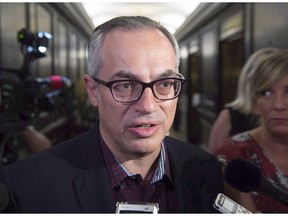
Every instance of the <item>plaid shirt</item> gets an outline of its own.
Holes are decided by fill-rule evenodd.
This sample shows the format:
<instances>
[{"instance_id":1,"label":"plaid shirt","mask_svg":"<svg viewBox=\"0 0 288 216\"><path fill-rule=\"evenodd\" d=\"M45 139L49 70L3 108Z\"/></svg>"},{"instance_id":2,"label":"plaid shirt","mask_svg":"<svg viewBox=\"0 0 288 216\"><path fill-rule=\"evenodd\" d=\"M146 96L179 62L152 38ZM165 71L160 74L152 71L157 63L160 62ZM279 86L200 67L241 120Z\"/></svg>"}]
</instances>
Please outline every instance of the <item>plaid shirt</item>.
<instances>
[{"instance_id":1,"label":"plaid shirt","mask_svg":"<svg viewBox=\"0 0 288 216\"><path fill-rule=\"evenodd\" d=\"M174 186L170 171L170 167L168 157L165 146L165 143L162 143L161 147L161 151L157 167L155 171L152 179L150 184L145 184L140 174L133 174L128 171L121 162L118 161L114 156L102 139L101 138L101 143L107 169L109 181L111 186L112 194L114 202L142 202L159 203L159 213L173 213L177 212L177 207Z\"/></svg>"}]
</instances>

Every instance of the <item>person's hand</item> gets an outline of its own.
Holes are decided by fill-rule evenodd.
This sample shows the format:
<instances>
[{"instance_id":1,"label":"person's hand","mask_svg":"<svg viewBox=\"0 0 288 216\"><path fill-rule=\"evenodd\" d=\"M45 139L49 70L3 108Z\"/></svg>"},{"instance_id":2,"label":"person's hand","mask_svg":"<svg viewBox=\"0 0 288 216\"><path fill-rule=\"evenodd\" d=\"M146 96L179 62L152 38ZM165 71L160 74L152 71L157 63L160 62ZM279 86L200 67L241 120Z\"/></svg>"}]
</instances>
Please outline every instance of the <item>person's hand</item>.
<instances>
[{"instance_id":1,"label":"person's hand","mask_svg":"<svg viewBox=\"0 0 288 216\"><path fill-rule=\"evenodd\" d=\"M44 135L38 131L32 126L30 125L23 130L21 131L20 136L24 138L26 142L26 144L31 153L35 153L43 150L48 148L52 146L52 145L49 139Z\"/></svg>"}]
</instances>

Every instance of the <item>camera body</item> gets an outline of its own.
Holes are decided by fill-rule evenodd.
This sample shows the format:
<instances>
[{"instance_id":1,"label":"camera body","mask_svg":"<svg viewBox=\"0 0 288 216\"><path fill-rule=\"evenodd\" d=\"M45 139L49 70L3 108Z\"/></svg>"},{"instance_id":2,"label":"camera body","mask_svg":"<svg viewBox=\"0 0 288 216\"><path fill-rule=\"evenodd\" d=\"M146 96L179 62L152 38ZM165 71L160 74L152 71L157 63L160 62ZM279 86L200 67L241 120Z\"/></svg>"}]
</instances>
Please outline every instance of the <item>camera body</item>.
<instances>
[{"instance_id":1,"label":"camera body","mask_svg":"<svg viewBox=\"0 0 288 216\"><path fill-rule=\"evenodd\" d=\"M54 76L43 78L28 76L23 79L20 78L14 74L8 72L2 71L0 75L0 89L1 93L0 116L0 131L5 128L7 122L10 125L19 122L27 122L28 125L30 120L37 117L43 112L63 113L68 114L72 112L73 106L73 93L71 80L65 77ZM56 88L51 77L58 77L59 83L60 83L59 88ZM13 128L17 131L17 126Z\"/></svg>"},{"instance_id":2,"label":"camera body","mask_svg":"<svg viewBox=\"0 0 288 216\"><path fill-rule=\"evenodd\" d=\"M45 53L47 49L49 44L49 40L52 39L52 35L47 32L39 32L33 33L29 31L26 29L21 29L17 34L17 38L20 43L21 43L21 47L22 51L23 51L29 55L30 59L36 59L41 57L45 57Z\"/></svg>"},{"instance_id":3,"label":"camera body","mask_svg":"<svg viewBox=\"0 0 288 216\"><path fill-rule=\"evenodd\" d=\"M65 115L68 119L73 115L74 109L74 95L72 81L68 78L57 75L53 75L48 77L36 77L30 73L30 62L46 56L46 51L48 47L49 41L52 37L48 32L39 32L33 33L25 29L21 29L17 34L17 39L20 44L20 51L24 56L22 66L18 69L1 68L0 73L0 161L0 167L11 163L15 161L19 158L19 153L22 141L18 135L29 125L42 125L50 128L55 125L55 119ZM41 121L43 116L45 120ZM48 122L52 122L50 126Z\"/></svg>"},{"instance_id":4,"label":"camera body","mask_svg":"<svg viewBox=\"0 0 288 216\"><path fill-rule=\"evenodd\" d=\"M45 53L48 47L48 42L52 37L48 32L41 32L33 33L25 29L21 29L17 34L17 38L21 45L21 50L24 55L22 67L18 70L1 69L0 78L0 90L1 94L0 113L0 132L10 131L15 132L22 129L16 126L24 125L25 128L25 121L28 126L30 120L38 116L42 112L55 112L68 114L73 108L73 98L72 81L68 78L55 75L50 77L36 77L30 74L29 68L30 62L42 57L45 57Z\"/></svg>"}]
</instances>

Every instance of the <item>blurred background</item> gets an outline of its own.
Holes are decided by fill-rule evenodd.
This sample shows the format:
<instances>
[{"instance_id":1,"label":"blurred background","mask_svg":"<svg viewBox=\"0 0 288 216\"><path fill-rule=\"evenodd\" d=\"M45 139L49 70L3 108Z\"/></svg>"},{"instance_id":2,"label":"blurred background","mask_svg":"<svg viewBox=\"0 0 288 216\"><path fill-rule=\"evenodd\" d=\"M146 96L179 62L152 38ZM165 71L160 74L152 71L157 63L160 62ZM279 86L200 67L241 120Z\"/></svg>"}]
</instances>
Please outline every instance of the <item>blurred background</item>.
<instances>
[{"instance_id":1,"label":"blurred background","mask_svg":"<svg viewBox=\"0 0 288 216\"><path fill-rule=\"evenodd\" d=\"M179 41L181 54L180 72L185 76L187 81L180 98L174 124L169 134L206 149L211 127L224 104L234 99L237 87L238 76L245 61L251 53L261 48L271 46L283 48L288 48L287 35L288 3L282 2L181 2L106 2L99 3L89 2L0 2L0 81L1 95L0 118L0 160L12 161L29 154L23 140L19 135L23 129L31 125L39 132L47 137L53 145L85 131L92 126L97 118L97 111L91 108L83 84L82 75L87 72L87 42L95 27L113 17L121 15L145 15L157 20L169 29ZM8 160L7 152L11 153Z\"/></svg>"},{"instance_id":2,"label":"blurred background","mask_svg":"<svg viewBox=\"0 0 288 216\"><path fill-rule=\"evenodd\" d=\"M118 2L98 3L92 2L82 3L84 8L91 19L94 25L97 26L102 23L112 18L117 16L128 15L140 15L147 16L153 19L158 21L168 29L171 33L175 33L175 32L192 12L199 6L200 2L196 1L189 1L183 2L178 2L143 2L145 3L137 2Z\"/></svg>"}]
</instances>

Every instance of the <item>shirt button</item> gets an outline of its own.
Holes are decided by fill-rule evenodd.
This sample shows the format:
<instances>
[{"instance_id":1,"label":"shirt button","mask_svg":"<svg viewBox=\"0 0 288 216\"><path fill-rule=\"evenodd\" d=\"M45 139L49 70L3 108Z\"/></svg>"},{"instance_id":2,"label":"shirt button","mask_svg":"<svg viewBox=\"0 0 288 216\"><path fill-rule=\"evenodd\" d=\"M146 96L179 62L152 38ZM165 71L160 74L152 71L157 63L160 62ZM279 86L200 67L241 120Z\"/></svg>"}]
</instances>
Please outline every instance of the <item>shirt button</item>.
<instances>
[{"instance_id":1,"label":"shirt button","mask_svg":"<svg viewBox=\"0 0 288 216\"><path fill-rule=\"evenodd\" d=\"M125 188L124 183L121 182L120 185L120 189L124 189Z\"/></svg>"}]
</instances>

